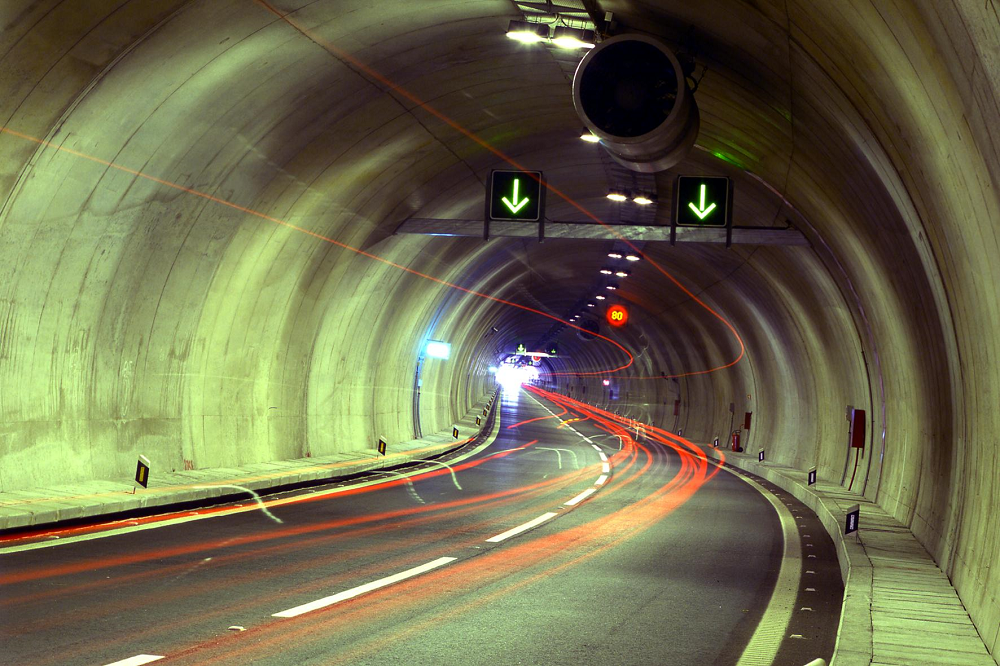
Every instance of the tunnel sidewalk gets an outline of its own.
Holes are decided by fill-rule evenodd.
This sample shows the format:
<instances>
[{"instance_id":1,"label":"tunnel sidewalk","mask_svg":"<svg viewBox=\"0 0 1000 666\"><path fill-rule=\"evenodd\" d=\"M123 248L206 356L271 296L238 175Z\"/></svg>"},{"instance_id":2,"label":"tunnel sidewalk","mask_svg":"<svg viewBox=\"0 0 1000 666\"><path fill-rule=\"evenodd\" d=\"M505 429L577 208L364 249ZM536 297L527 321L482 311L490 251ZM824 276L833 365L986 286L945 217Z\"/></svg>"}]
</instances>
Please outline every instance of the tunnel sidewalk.
<instances>
[{"instance_id":1,"label":"tunnel sidewalk","mask_svg":"<svg viewBox=\"0 0 1000 666\"><path fill-rule=\"evenodd\" d=\"M806 472L769 462L758 462L756 453L736 453L727 449L721 452L726 462L737 468L764 478L787 491L815 511L835 543L845 585L845 598L833 666L877 665L960 666L996 666L997 662L990 653L948 578L910 531L880 508L860 495L835 484L823 482L808 487ZM844 536L846 514L855 504L860 506L859 531L850 535ZM702 444L709 456L719 459L721 450Z\"/></svg>"},{"instance_id":2,"label":"tunnel sidewalk","mask_svg":"<svg viewBox=\"0 0 1000 666\"><path fill-rule=\"evenodd\" d=\"M148 488L137 487L129 480L114 481L100 480L0 493L0 530L50 526L65 522L123 513L128 515L152 509L167 511L180 505L209 502L215 498L245 500L249 494L244 489L260 492L323 480L330 480L439 455L488 433L494 419L482 419L483 426L476 425L476 417L482 417L486 406L496 407L493 394L486 396L464 417L453 425L459 430L456 438L451 428L419 439L388 444L386 455L381 457L374 449L335 454L330 456L260 463L234 468L212 468L196 470L162 472L152 460Z\"/></svg>"}]
</instances>

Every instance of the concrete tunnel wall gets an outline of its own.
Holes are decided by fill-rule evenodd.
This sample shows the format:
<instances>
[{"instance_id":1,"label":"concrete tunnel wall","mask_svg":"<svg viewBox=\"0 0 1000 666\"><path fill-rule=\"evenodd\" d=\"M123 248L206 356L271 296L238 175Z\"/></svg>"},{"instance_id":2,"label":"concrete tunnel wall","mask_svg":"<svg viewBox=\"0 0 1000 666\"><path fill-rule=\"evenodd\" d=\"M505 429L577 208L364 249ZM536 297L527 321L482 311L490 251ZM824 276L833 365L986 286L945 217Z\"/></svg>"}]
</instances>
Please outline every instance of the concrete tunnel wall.
<instances>
[{"instance_id":1,"label":"concrete tunnel wall","mask_svg":"<svg viewBox=\"0 0 1000 666\"><path fill-rule=\"evenodd\" d=\"M287 3L294 26L251 0L9 1L0 12L0 156L0 490L127 475L139 451L165 466L220 466L370 447L379 434L393 440L414 437L413 384L420 344L429 336L453 342L452 359L422 365L420 428L444 429L491 386L487 368L517 339L544 338L554 321L448 288L278 223L276 219L440 279L564 317L607 252L581 243L430 239L391 235L406 217L475 217L481 213L484 174L502 161L344 56L355 58L433 105L492 145L546 173L571 197L603 218L615 212L601 196L615 179L593 149L579 146L565 68L548 51L512 47L501 35L514 6L501 0L408 3L390 17L379 4ZM698 41L697 62L707 68L696 94L703 120L698 149L679 170L727 174L737 180L737 221L802 229L813 248L643 248L648 258L620 291L634 322L617 337L637 355L634 367L612 379L619 399L609 402L597 376L559 378L556 385L605 406L629 409L705 442L728 431L730 405L755 414L748 445L768 448L768 458L840 480L847 466L845 405L868 411L868 446L854 486L909 527L949 575L994 655L1000 629L998 542L1000 335L998 95L1000 27L992 6L963 0L879 4L862 0L673 3L607 0L622 29L652 32L677 45ZM560 332L560 373L620 365L619 351ZM661 265L735 325L747 347L746 359L726 372L657 380L730 362L739 346L722 325L652 268ZM13 130L235 203L235 208L11 134ZM570 220L575 210L553 198L550 215ZM669 174L656 177L662 201L669 196Z\"/></svg>"}]
</instances>

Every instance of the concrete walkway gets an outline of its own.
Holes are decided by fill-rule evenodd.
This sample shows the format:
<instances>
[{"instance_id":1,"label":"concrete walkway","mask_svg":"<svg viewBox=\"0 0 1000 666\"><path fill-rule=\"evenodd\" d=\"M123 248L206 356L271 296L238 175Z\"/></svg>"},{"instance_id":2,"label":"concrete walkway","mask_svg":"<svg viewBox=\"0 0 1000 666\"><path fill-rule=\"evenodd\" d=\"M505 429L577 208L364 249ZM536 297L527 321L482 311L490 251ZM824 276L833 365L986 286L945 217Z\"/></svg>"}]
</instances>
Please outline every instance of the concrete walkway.
<instances>
[{"instance_id":1,"label":"concrete walkway","mask_svg":"<svg viewBox=\"0 0 1000 666\"><path fill-rule=\"evenodd\" d=\"M738 453L722 449L726 462L737 468L764 478L787 491L815 511L836 544L845 586L845 600L833 666L997 666L950 581L908 529L872 502L835 484L823 482L808 487L806 472L769 462L758 463L756 452ZM844 536L846 514L855 505L860 505L859 532ZM708 445L703 445L711 457L720 458L719 451Z\"/></svg>"},{"instance_id":2,"label":"concrete walkway","mask_svg":"<svg viewBox=\"0 0 1000 666\"><path fill-rule=\"evenodd\" d=\"M487 404L497 407L494 394L486 396L456 424L460 434L455 438L451 428L416 440L388 444L386 456L379 455L374 449L335 454L330 456L253 464L238 468L214 468L164 473L158 470L153 460L147 489L138 488L126 478L120 481L94 481L0 493L0 530L50 526L66 521L159 507L165 511L176 505L236 494L237 499L246 499L246 493L233 486L258 492L313 481L346 476L438 455L481 436L491 421L482 417ZM476 417L481 417L482 426L475 425Z\"/></svg>"}]
</instances>

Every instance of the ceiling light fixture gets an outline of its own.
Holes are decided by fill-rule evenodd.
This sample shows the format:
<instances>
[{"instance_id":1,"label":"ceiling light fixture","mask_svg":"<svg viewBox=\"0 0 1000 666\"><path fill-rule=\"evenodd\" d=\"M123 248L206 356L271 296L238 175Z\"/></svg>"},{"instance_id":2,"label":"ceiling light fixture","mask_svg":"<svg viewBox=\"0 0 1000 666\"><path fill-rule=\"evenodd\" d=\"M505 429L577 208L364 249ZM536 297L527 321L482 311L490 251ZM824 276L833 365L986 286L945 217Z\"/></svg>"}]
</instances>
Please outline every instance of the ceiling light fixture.
<instances>
[{"instance_id":1,"label":"ceiling light fixture","mask_svg":"<svg viewBox=\"0 0 1000 666\"><path fill-rule=\"evenodd\" d=\"M641 259L641 255L640 255L636 253L630 253L624 257L626 258L625 259L632 262L638 261Z\"/></svg>"},{"instance_id":2,"label":"ceiling light fixture","mask_svg":"<svg viewBox=\"0 0 1000 666\"><path fill-rule=\"evenodd\" d=\"M638 195L633 198L633 202L639 205L648 205L654 203L654 200L648 197L642 195Z\"/></svg>"},{"instance_id":3,"label":"ceiling light fixture","mask_svg":"<svg viewBox=\"0 0 1000 666\"><path fill-rule=\"evenodd\" d=\"M621 253L617 252L609 252L607 256L614 259L621 259L623 255Z\"/></svg>"},{"instance_id":4,"label":"ceiling light fixture","mask_svg":"<svg viewBox=\"0 0 1000 666\"><path fill-rule=\"evenodd\" d=\"M626 201L628 197L624 194L617 192L611 192L607 194L607 198L613 201L620 202Z\"/></svg>"},{"instance_id":5,"label":"ceiling light fixture","mask_svg":"<svg viewBox=\"0 0 1000 666\"><path fill-rule=\"evenodd\" d=\"M615 276L622 278L630 276L630 272L624 270L620 270L615 272Z\"/></svg>"},{"instance_id":6,"label":"ceiling light fixture","mask_svg":"<svg viewBox=\"0 0 1000 666\"><path fill-rule=\"evenodd\" d=\"M590 49L595 47L595 32L590 30L565 26L560 26L555 28L552 43L561 48L571 49L576 48L586 48Z\"/></svg>"},{"instance_id":7,"label":"ceiling light fixture","mask_svg":"<svg viewBox=\"0 0 1000 666\"><path fill-rule=\"evenodd\" d=\"M606 287L606 289L611 290L616 290L618 287L618 285L614 284L608 284Z\"/></svg>"},{"instance_id":8,"label":"ceiling light fixture","mask_svg":"<svg viewBox=\"0 0 1000 666\"><path fill-rule=\"evenodd\" d=\"M595 296L595 299L600 300L605 300L606 298L606 296L599 294Z\"/></svg>"},{"instance_id":9,"label":"ceiling light fixture","mask_svg":"<svg viewBox=\"0 0 1000 666\"><path fill-rule=\"evenodd\" d=\"M548 39L549 35L549 30L548 26L542 24L519 20L510 20L506 34L508 38L524 43L537 43Z\"/></svg>"},{"instance_id":10,"label":"ceiling light fixture","mask_svg":"<svg viewBox=\"0 0 1000 666\"><path fill-rule=\"evenodd\" d=\"M600 268L600 273L606 275L610 275L613 273L612 269L608 268L602 268L601 270Z\"/></svg>"},{"instance_id":11,"label":"ceiling light fixture","mask_svg":"<svg viewBox=\"0 0 1000 666\"><path fill-rule=\"evenodd\" d=\"M595 304L593 303L588 302L586 305L588 306L586 307L595 307Z\"/></svg>"}]
</instances>

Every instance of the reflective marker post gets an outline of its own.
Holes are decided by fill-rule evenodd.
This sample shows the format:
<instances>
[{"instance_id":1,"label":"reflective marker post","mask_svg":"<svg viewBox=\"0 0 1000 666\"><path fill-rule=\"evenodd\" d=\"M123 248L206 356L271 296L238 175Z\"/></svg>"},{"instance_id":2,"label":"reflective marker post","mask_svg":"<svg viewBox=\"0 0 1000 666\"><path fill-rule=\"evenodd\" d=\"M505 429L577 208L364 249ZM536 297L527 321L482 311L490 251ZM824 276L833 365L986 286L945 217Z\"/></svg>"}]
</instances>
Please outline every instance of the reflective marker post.
<instances>
[{"instance_id":1,"label":"reflective marker post","mask_svg":"<svg viewBox=\"0 0 1000 666\"><path fill-rule=\"evenodd\" d=\"M854 505L848 512L846 516L845 529L845 535L858 531L859 527L860 511L860 505Z\"/></svg>"},{"instance_id":2,"label":"reflective marker post","mask_svg":"<svg viewBox=\"0 0 1000 666\"><path fill-rule=\"evenodd\" d=\"M145 489L147 486L149 478L150 462L145 456L139 454L135 477L136 483ZM134 486L133 491L133 495L136 489Z\"/></svg>"}]
</instances>

